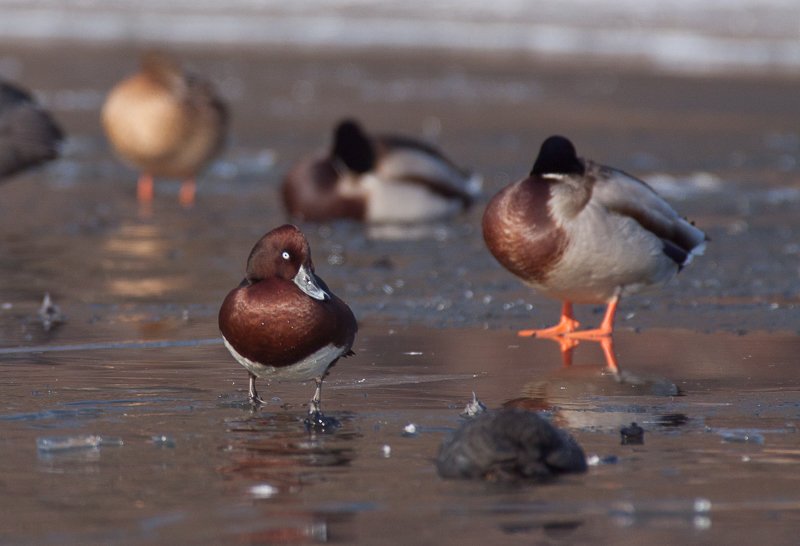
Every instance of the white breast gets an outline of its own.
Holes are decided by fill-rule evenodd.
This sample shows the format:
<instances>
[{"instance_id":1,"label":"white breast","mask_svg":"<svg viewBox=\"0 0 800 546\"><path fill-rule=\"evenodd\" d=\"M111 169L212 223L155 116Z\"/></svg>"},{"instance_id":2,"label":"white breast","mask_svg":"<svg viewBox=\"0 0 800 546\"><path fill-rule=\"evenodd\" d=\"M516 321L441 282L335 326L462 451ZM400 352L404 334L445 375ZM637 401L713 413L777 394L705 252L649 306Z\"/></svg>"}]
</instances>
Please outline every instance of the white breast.
<instances>
[{"instance_id":1,"label":"white breast","mask_svg":"<svg viewBox=\"0 0 800 546\"><path fill-rule=\"evenodd\" d=\"M223 341L226 347L235 359L248 371L260 378L282 381L305 381L323 376L328 367L346 351L345 347L337 347L331 344L325 346L305 358L290 366L278 368L253 361L239 354L223 335Z\"/></svg>"},{"instance_id":2,"label":"white breast","mask_svg":"<svg viewBox=\"0 0 800 546\"><path fill-rule=\"evenodd\" d=\"M603 206L590 202L579 214L562 224L569 242L563 257L548 277L545 285L536 287L552 297L580 303L604 303L616 295L623 296L653 285L659 285L670 279L678 270L677 265L663 253L663 242L631 218L610 212Z\"/></svg>"}]
</instances>

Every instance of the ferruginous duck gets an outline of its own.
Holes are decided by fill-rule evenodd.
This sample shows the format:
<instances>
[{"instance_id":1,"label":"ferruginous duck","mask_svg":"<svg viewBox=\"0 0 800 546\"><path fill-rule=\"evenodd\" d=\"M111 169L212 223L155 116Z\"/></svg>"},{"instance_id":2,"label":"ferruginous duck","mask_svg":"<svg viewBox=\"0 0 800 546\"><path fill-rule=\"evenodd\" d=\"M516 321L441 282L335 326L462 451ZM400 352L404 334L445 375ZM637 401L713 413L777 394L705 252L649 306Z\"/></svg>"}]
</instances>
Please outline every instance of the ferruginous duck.
<instances>
[{"instance_id":1,"label":"ferruginous duck","mask_svg":"<svg viewBox=\"0 0 800 546\"><path fill-rule=\"evenodd\" d=\"M316 389L309 405L308 425L319 429L335 424L335 420L325 418L320 407L322 381L340 357L350 355L357 329L356 319L348 306L334 294L315 273L307 240L303 233L294 225L284 225L267 233L256 243L249 256L244 280L226 296L219 313L219 325L225 345L232 355L249 372L249 399L256 404L262 403L255 386L256 378L284 381L315 381Z\"/></svg>"}]
</instances>

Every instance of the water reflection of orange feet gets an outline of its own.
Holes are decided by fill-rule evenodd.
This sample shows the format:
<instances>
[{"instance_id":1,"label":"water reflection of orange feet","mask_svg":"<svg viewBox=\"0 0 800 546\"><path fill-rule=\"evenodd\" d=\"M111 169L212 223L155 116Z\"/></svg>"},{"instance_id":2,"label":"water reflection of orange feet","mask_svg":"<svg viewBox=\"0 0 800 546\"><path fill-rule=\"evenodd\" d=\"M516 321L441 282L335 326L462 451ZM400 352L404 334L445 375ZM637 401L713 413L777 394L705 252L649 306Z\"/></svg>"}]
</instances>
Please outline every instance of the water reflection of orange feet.
<instances>
[{"instance_id":1,"label":"water reflection of orange feet","mask_svg":"<svg viewBox=\"0 0 800 546\"><path fill-rule=\"evenodd\" d=\"M562 360L564 367L571 367L574 349L581 343L579 341L568 337L554 337L552 338L548 338L558 343L562 357Z\"/></svg>"},{"instance_id":2,"label":"water reflection of orange feet","mask_svg":"<svg viewBox=\"0 0 800 546\"><path fill-rule=\"evenodd\" d=\"M613 373L618 374L619 372L619 365L615 354L612 337L609 336L599 339L599 343L604 353L607 368Z\"/></svg>"},{"instance_id":3,"label":"water reflection of orange feet","mask_svg":"<svg viewBox=\"0 0 800 546\"><path fill-rule=\"evenodd\" d=\"M535 337L552 340L558 343L562 356L562 360L565 367L571 366L574 348L579 345L580 341L593 341L599 343L604 353L607 367L614 373L618 373L619 369L613 346L613 326L618 302L618 298L614 297L609 303L601 325L597 328L588 330L578 330L580 324L574 317L571 302L563 301L560 321L557 325L543 329L519 330L518 337Z\"/></svg>"},{"instance_id":4,"label":"water reflection of orange feet","mask_svg":"<svg viewBox=\"0 0 800 546\"><path fill-rule=\"evenodd\" d=\"M569 367L572 365L574 349L583 341L597 342L603 351L607 367L610 372L615 374L619 373L619 366L614 350L613 337L607 336L598 338L576 339L574 337L560 336L551 336L542 339L548 339L559 344L559 348L562 356L562 360L564 367Z\"/></svg>"}]
</instances>

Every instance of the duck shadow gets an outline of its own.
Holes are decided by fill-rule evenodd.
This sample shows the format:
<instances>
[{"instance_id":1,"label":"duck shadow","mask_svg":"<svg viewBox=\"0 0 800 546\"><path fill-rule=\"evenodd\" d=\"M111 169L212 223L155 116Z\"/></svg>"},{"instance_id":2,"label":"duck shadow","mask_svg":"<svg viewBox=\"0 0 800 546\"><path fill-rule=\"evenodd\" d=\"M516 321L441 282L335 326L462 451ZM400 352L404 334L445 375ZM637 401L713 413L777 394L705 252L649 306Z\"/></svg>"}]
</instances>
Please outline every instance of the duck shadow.
<instances>
[{"instance_id":1,"label":"duck shadow","mask_svg":"<svg viewBox=\"0 0 800 546\"><path fill-rule=\"evenodd\" d=\"M665 378L644 377L621 366L615 349L613 336L606 336L598 339L579 339L560 337L554 337L542 338L542 340L558 343L564 370L572 368L576 349L583 343L590 344L597 344L601 350L604 358L604 366L601 373L606 376L621 384L638 385L656 380L659 387L658 392L652 393L661 395L678 396L683 394L677 385Z\"/></svg>"}]
</instances>

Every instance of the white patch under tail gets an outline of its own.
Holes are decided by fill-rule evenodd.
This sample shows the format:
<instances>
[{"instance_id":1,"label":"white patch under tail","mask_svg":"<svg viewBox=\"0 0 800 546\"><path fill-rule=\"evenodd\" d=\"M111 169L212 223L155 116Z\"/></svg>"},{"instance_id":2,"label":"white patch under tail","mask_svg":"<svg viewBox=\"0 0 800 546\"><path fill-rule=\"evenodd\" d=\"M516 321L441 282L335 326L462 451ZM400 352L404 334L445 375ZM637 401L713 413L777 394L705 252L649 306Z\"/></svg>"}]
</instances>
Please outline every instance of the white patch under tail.
<instances>
[{"instance_id":1,"label":"white patch under tail","mask_svg":"<svg viewBox=\"0 0 800 546\"><path fill-rule=\"evenodd\" d=\"M687 257L682 266L686 266L690 264L695 256L700 256L704 254L706 247L706 242L704 241L698 245L693 248L687 255Z\"/></svg>"}]
</instances>

